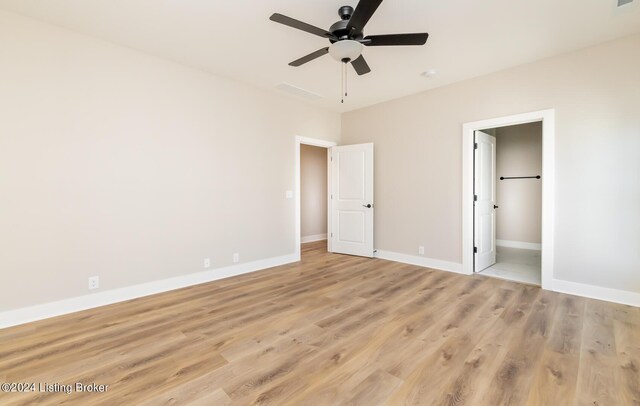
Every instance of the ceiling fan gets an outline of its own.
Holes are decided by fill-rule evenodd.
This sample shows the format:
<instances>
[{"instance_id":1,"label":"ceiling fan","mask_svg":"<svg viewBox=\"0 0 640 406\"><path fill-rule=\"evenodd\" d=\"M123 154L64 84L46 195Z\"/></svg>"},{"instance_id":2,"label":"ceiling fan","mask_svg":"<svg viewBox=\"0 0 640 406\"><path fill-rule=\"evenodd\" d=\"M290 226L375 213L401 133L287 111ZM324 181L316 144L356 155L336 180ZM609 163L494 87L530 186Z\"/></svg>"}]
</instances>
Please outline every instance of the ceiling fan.
<instances>
[{"instance_id":1,"label":"ceiling fan","mask_svg":"<svg viewBox=\"0 0 640 406\"><path fill-rule=\"evenodd\" d=\"M313 34L327 39L331 42L330 46L318 50L288 64L297 67L329 53L336 60L346 64L350 62L358 75L368 74L371 70L362 54L363 46L391 46L424 45L428 38L428 33L397 34L364 36L363 29L383 0L360 0L355 10L349 6L341 6L338 11L341 20L333 24L328 31L277 13L273 14L269 19L275 22Z\"/></svg>"}]
</instances>

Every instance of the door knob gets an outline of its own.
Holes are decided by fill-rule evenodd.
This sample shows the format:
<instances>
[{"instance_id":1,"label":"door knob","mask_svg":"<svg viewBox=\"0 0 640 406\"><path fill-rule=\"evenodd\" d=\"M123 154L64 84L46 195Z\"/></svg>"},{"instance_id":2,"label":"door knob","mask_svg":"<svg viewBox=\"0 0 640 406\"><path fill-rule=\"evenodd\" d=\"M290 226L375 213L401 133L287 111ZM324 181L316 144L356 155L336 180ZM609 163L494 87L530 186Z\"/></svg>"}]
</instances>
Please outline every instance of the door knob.
<instances>
[{"instance_id":1,"label":"door knob","mask_svg":"<svg viewBox=\"0 0 640 406\"><path fill-rule=\"evenodd\" d=\"M499 208L499 206L495 205L492 207L495 209Z\"/></svg>"},{"instance_id":2,"label":"door knob","mask_svg":"<svg viewBox=\"0 0 640 406\"><path fill-rule=\"evenodd\" d=\"M373 206L370 204L366 204L368 205L363 205L363 207L370 208Z\"/></svg>"}]
</instances>

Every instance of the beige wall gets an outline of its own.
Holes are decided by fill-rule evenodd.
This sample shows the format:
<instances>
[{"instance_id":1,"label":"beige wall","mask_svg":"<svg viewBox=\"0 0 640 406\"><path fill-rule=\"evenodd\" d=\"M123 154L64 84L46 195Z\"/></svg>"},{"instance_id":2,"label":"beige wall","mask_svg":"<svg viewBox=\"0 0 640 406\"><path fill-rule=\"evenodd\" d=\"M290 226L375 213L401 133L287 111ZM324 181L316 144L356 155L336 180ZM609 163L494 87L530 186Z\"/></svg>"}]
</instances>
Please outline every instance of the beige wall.
<instances>
[{"instance_id":1,"label":"beige wall","mask_svg":"<svg viewBox=\"0 0 640 406\"><path fill-rule=\"evenodd\" d=\"M301 180L301 237L305 237L321 235L327 233L327 149L303 144L300 148Z\"/></svg>"},{"instance_id":2,"label":"beige wall","mask_svg":"<svg viewBox=\"0 0 640 406\"><path fill-rule=\"evenodd\" d=\"M204 258L212 258L212 268L231 265L233 252L239 252L242 262L295 253L295 200L285 198L285 191L294 189L295 135L339 141L340 115L311 108L302 103L128 49L0 11L0 264L0 311L87 294L87 277L97 274L102 278L100 291L202 271Z\"/></svg>"},{"instance_id":3,"label":"beige wall","mask_svg":"<svg viewBox=\"0 0 640 406\"><path fill-rule=\"evenodd\" d=\"M501 240L535 243L541 243L542 185L541 180L531 179L500 180L500 177L521 176L534 176L542 174L542 126L541 122L499 128L495 130L496 142L496 200L499 207L496 211L496 239Z\"/></svg>"},{"instance_id":4,"label":"beige wall","mask_svg":"<svg viewBox=\"0 0 640 406\"><path fill-rule=\"evenodd\" d=\"M556 112L555 269L555 278L587 284L640 292L640 183L637 178L640 168L640 34L609 43L507 70L344 114L342 121L342 144L375 142L376 248L415 255L419 245L424 245L426 257L460 263L462 259L461 231L462 125L467 122L553 108Z\"/></svg>"}]
</instances>

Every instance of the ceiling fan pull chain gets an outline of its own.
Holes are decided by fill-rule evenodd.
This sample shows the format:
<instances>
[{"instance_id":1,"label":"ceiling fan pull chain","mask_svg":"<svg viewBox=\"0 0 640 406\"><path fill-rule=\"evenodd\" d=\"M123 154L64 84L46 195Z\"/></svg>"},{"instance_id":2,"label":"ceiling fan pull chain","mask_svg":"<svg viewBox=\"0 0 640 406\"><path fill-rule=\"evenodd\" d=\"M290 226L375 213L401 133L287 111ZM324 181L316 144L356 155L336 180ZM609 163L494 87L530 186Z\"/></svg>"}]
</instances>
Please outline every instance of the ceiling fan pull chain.
<instances>
[{"instance_id":1,"label":"ceiling fan pull chain","mask_svg":"<svg viewBox=\"0 0 640 406\"><path fill-rule=\"evenodd\" d=\"M344 91L344 96L347 97L348 95L348 69L347 62L345 62L344 65L345 84Z\"/></svg>"},{"instance_id":2,"label":"ceiling fan pull chain","mask_svg":"<svg viewBox=\"0 0 640 406\"><path fill-rule=\"evenodd\" d=\"M345 70L344 68L346 64L343 63L341 71L341 103L344 103L345 85Z\"/></svg>"}]
</instances>

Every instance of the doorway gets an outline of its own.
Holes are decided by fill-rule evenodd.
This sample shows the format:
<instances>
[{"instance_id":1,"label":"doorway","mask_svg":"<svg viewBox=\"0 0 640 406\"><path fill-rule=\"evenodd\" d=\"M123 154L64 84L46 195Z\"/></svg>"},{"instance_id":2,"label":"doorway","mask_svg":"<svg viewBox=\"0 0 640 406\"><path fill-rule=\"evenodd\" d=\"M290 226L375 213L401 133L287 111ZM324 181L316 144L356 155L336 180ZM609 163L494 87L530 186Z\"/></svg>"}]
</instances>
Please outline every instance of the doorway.
<instances>
[{"instance_id":1,"label":"doorway","mask_svg":"<svg viewBox=\"0 0 640 406\"><path fill-rule=\"evenodd\" d=\"M328 172L327 149L322 147L302 144L300 147L300 169L301 183L300 187L301 203L301 242L302 244L327 240L328 220L327 216L328 208Z\"/></svg>"},{"instance_id":2,"label":"doorway","mask_svg":"<svg viewBox=\"0 0 640 406\"><path fill-rule=\"evenodd\" d=\"M541 286L542 183L542 121L475 131L474 178L474 245L477 249L474 264L474 271L483 275Z\"/></svg>"},{"instance_id":3,"label":"doorway","mask_svg":"<svg viewBox=\"0 0 640 406\"><path fill-rule=\"evenodd\" d=\"M303 241L302 228L302 219L301 150L307 146L321 147L325 152L327 177L326 186L327 212L326 243L328 252L369 257L373 257L374 253L373 227L374 219L373 184L373 143L339 146L333 142L296 136L295 141L295 245L297 261L301 260L301 245ZM309 234L305 240L320 239L323 232L319 234ZM287 191L287 197L292 197L293 193Z\"/></svg>"},{"instance_id":4,"label":"doorway","mask_svg":"<svg viewBox=\"0 0 640 406\"><path fill-rule=\"evenodd\" d=\"M337 145L331 141L295 136L295 181L296 185L295 196L295 217L296 221L295 234L295 245L297 260L301 260L301 244L326 240L328 252L332 252L331 245L331 238L327 239L331 222L330 198L331 182L331 170L329 149ZM324 207L324 213L320 213L321 219L308 218L319 211L318 207ZM319 161L323 157L325 163L323 167ZM318 199L326 199L323 205ZM325 177L320 173L323 169L325 173ZM303 222L305 223L304 230L304 239L303 236ZM303 203L307 206L303 210ZM303 178L303 172L307 175ZM305 192L303 192L303 180ZM325 221L324 226L320 223ZM303 202L303 194L305 195Z\"/></svg>"},{"instance_id":5,"label":"doorway","mask_svg":"<svg viewBox=\"0 0 640 406\"><path fill-rule=\"evenodd\" d=\"M554 156L555 116L554 110L540 111L468 123L463 126L463 245L463 269L466 274L473 274L476 270L476 264L487 265L486 269L501 262L511 264L511 269L524 266L539 267L541 276L538 283L545 289L552 289L553 273ZM488 137L483 140L490 145L494 136L509 127L538 122L541 129L541 153L542 157L541 172L532 174L534 178L500 180L499 177L520 177L515 175L496 173L496 168L484 162L484 170L493 170L491 187L487 188L476 184L475 172L477 168L475 142L476 144L476 132L482 132ZM506 182L502 186L519 181L539 181L541 190L540 217L540 243L539 260L534 255L522 256L512 250L524 249L531 251L538 246L512 244L517 240L496 239L496 227L500 226L500 214L495 213L501 209L497 194L497 182ZM476 203L482 199L485 206L484 224L478 224L476 214ZM477 196L476 187L484 187ZM484 234L484 241L476 241L482 238L479 233ZM501 271L497 265L493 272ZM493 264L492 254L496 257ZM485 147L486 152L492 150ZM536 283L529 280L523 282ZM488 156L485 152L485 162ZM522 176L532 176L527 173ZM485 245L478 247L478 243ZM534 177L539 175L540 179Z\"/></svg>"}]
</instances>

